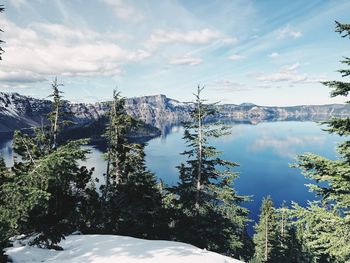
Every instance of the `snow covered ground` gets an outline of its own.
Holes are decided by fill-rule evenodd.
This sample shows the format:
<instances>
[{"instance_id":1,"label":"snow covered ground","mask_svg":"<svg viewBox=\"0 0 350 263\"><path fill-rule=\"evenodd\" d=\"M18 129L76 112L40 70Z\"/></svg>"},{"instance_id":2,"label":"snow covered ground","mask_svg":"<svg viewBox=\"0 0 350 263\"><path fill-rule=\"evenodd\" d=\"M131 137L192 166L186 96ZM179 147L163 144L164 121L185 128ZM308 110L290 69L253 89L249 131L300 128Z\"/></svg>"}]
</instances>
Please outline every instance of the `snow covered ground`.
<instances>
[{"instance_id":1,"label":"snow covered ground","mask_svg":"<svg viewBox=\"0 0 350 263\"><path fill-rule=\"evenodd\" d=\"M6 253L14 263L33 262L67 263L65 262L82 263L137 263L141 262L148 263L150 262L155 263L239 263L240 261L211 252L203 250L188 244L169 241L153 241L121 236L105 235L71 235L59 244L65 249L61 251L50 250L27 246L16 246L6 249Z\"/></svg>"}]
</instances>

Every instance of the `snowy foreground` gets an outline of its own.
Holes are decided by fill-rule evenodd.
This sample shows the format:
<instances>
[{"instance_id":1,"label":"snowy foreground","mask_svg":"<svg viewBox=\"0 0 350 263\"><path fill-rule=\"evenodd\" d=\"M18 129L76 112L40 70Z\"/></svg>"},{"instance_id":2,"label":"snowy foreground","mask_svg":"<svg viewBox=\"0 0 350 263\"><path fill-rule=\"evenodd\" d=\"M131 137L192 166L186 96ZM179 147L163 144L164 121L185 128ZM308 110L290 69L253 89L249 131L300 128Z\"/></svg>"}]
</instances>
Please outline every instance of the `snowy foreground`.
<instances>
[{"instance_id":1,"label":"snowy foreground","mask_svg":"<svg viewBox=\"0 0 350 263\"><path fill-rule=\"evenodd\" d=\"M31 262L48 262L52 263L57 262L63 263L67 262L82 263L137 263L141 262L164 263L239 263L240 261L211 252L203 250L188 244L169 241L153 241L121 236L107 235L71 235L59 244L65 249L61 251L50 250L27 246L16 246L6 249L6 253L14 263Z\"/></svg>"}]
</instances>

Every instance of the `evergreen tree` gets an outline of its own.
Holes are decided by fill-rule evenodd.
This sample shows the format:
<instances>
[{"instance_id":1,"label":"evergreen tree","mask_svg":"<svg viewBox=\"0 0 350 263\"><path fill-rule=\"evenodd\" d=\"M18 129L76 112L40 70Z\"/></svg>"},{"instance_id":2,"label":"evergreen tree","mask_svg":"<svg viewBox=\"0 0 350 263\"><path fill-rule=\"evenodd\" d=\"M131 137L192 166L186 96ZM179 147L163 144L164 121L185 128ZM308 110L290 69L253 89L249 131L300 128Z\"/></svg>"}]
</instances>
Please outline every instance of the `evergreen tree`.
<instances>
[{"instance_id":1,"label":"evergreen tree","mask_svg":"<svg viewBox=\"0 0 350 263\"><path fill-rule=\"evenodd\" d=\"M304 208L296 204L293 207L293 214L296 219L296 225L301 233L301 237L310 251L318 262L345 262L350 261L350 172L350 141L348 140L340 144L337 149L340 158L336 160L331 160L315 154L309 153L298 156L298 161L295 166L301 169L306 177L312 179L314 183L308 185L311 191L315 192L320 197L320 201L309 202L308 206ZM330 133L334 133L346 137L350 135L350 117L345 118L333 118L325 123L329 126L326 130ZM329 81L323 83L332 89L331 96L347 96L350 90L350 83L343 81ZM336 22L336 32L339 32L345 38L350 37L350 25ZM343 77L348 77L350 74L350 69L339 70ZM350 66L350 58L345 57L341 63Z\"/></svg>"},{"instance_id":2,"label":"evergreen tree","mask_svg":"<svg viewBox=\"0 0 350 263\"><path fill-rule=\"evenodd\" d=\"M103 197L104 228L106 232L111 233L135 236L136 237L154 238L158 235L156 229L159 224L158 220L161 207L161 195L154 174L148 171L145 165L144 145L130 142L128 138L128 133L139 123L127 114L124 109L125 101L118 92L114 92L113 101L111 107L109 116L110 120L107 128L106 135L108 144L106 156L107 160L106 182L102 189Z\"/></svg>"},{"instance_id":3,"label":"evergreen tree","mask_svg":"<svg viewBox=\"0 0 350 263\"><path fill-rule=\"evenodd\" d=\"M312 260L307 249L304 245L299 233L295 227L291 218L289 209L283 201L281 208L274 208L274 207L271 197L267 197L262 203L259 223L255 225L255 234L253 238L255 246L255 253L253 258L249 263L258 262L274 262L293 263L297 262L303 263L312 262Z\"/></svg>"},{"instance_id":4,"label":"evergreen tree","mask_svg":"<svg viewBox=\"0 0 350 263\"><path fill-rule=\"evenodd\" d=\"M116 184L123 180L125 181L127 174L124 169L127 163L126 158L127 151L130 149L129 144L127 137L127 133L131 128L133 124L133 120L130 116L126 114L124 107L125 103L125 99L121 97L119 92L114 91L112 104L109 113L109 123L107 127L105 135L107 139L107 151L106 155L107 163L106 180L105 185L103 191L103 200L108 198L107 194L113 192L108 190L113 182Z\"/></svg>"},{"instance_id":5,"label":"evergreen tree","mask_svg":"<svg viewBox=\"0 0 350 263\"><path fill-rule=\"evenodd\" d=\"M11 220L12 219L8 217L8 212L5 206L6 204L3 202L4 186L8 179L8 172L9 172L6 166L4 159L0 156L0 250L1 252L4 247L6 247L8 239L11 235L9 232L10 232L11 228L11 223L7 220Z\"/></svg>"},{"instance_id":6,"label":"evergreen tree","mask_svg":"<svg viewBox=\"0 0 350 263\"><path fill-rule=\"evenodd\" d=\"M80 206L84 197L84 192L91 180L92 172L83 167L78 164L79 161L85 160L88 150L80 148L86 141L81 140L58 144L58 137L60 124L68 123L62 117L64 113L63 103L58 89L59 85L56 78L52 85L53 89L53 110L48 117L50 123L49 127L36 128L33 135L24 134L19 131L15 132L13 144L15 153L21 157L19 162L16 158L13 169L13 182L18 190L13 193L13 200L20 200L25 199L28 195L26 188L32 194L36 194L25 208L28 220L21 225L20 231L25 233L34 232L39 233L35 243L48 247L57 248L56 244L67 234L76 229L79 224L81 224Z\"/></svg>"},{"instance_id":7,"label":"evergreen tree","mask_svg":"<svg viewBox=\"0 0 350 263\"><path fill-rule=\"evenodd\" d=\"M49 113L48 118L50 122L50 132L52 147L54 150L57 146L58 142L58 135L63 126L70 124L72 123L66 118L70 113L66 110L65 103L61 94L63 93L63 92L59 90L59 87L64 85L59 83L58 84L57 78L56 76L52 84L52 94L48 97L52 97L53 99L52 107L52 111Z\"/></svg>"},{"instance_id":8,"label":"evergreen tree","mask_svg":"<svg viewBox=\"0 0 350 263\"><path fill-rule=\"evenodd\" d=\"M28 223L30 211L37 205L42 202L46 201L49 197L48 193L38 188L36 182L35 178L26 175L26 164L17 164L11 169L6 168L4 160L0 158L0 248L1 250L8 245L8 239L12 236L21 232L24 224Z\"/></svg>"},{"instance_id":9,"label":"evergreen tree","mask_svg":"<svg viewBox=\"0 0 350 263\"><path fill-rule=\"evenodd\" d=\"M171 189L176 198L175 204L177 209L177 214L175 222L175 227L176 239L204 248L228 255L233 256L238 256L243 254L243 240L245 236L245 228L247 221L247 210L241 207L240 203L249 199L244 196L239 196L233 188L233 182L237 175L236 173L232 172L232 168L239 165L233 162L224 160L219 157L220 152L208 142L209 138L217 138L229 133L225 126L204 123L206 120L215 113L214 105L207 105L201 97L202 88L198 87L195 97L196 99L193 110L191 114L193 122L184 124L185 129L183 139L185 140L188 147L182 154L187 156L187 162L179 164L180 183Z\"/></svg>"},{"instance_id":10,"label":"evergreen tree","mask_svg":"<svg viewBox=\"0 0 350 263\"><path fill-rule=\"evenodd\" d=\"M270 196L263 199L259 219L259 223L254 226L255 234L253 239L255 246L255 253L254 257L261 262L277 262L279 245L278 240L278 225L276 217L276 213L273 202Z\"/></svg>"},{"instance_id":11,"label":"evergreen tree","mask_svg":"<svg viewBox=\"0 0 350 263\"><path fill-rule=\"evenodd\" d=\"M290 216L290 211L284 201L281 207L275 210L276 213L278 240L277 246L274 248L277 262L293 263L296 262L311 262L311 259L307 250L304 245L297 231Z\"/></svg>"}]
</instances>

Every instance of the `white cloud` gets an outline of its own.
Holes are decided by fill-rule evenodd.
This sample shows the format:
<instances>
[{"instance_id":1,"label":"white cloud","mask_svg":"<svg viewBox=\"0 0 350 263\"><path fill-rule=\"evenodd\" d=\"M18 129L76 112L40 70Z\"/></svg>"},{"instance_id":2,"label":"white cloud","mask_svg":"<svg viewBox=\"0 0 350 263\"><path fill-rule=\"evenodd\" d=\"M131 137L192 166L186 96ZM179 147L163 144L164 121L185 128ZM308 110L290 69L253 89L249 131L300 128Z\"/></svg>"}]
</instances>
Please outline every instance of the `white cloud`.
<instances>
[{"instance_id":1,"label":"white cloud","mask_svg":"<svg viewBox=\"0 0 350 263\"><path fill-rule=\"evenodd\" d=\"M14 7L18 9L19 8L25 4L26 4L27 1L25 0L10 0L10 2Z\"/></svg>"},{"instance_id":2,"label":"white cloud","mask_svg":"<svg viewBox=\"0 0 350 263\"><path fill-rule=\"evenodd\" d=\"M124 0L102 0L102 1L113 9L117 17L123 20L131 21L136 23L141 21L144 19L144 15L138 10L130 4L126 4Z\"/></svg>"},{"instance_id":3,"label":"white cloud","mask_svg":"<svg viewBox=\"0 0 350 263\"><path fill-rule=\"evenodd\" d=\"M279 29L277 32L277 38L279 39L283 39L287 37L291 37L295 39L299 38L303 35L301 31L298 31L294 29L294 28L289 25L288 25L283 28Z\"/></svg>"},{"instance_id":4,"label":"white cloud","mask_svg":"<svg viewBox=\"0 0 350 263\"><path fill-rule=\"evenodd\" d=\"M308 145L320 145L324 143L325 139L323 136L315 136L311 135L303 136L296 137L291 135L285 138L280 138L272 137L264 135L259 138L252 144L249 147L250 150L254 152L266 150L271 150L280 156L285 157L294 158L297 153L297 148L301 146Z\"/></svg>"},{"instance_id":5,"label":"white cloud","mask_svg":"<svg viewBox=\"0 0 350 263\"><path fill-rule=\"evenodd\" d=\"M224 80L220 80L213 82L213 85L223 87L240 87L245 86L245 85L239 82L227 79L222 79Z\"/></svg>"},{"instance_id":6,"label":"white cloud","mask_svg":"<svg viewBox=\"0 0 350 263\"><path fill-rule=\"evenodd\" d=\"M130 40L131 36L123 33L117 32L109 32L111 31L103 32L98 32L83 28L78 29L59 24L35 23L29 24L29 28L37 34L44 35L44 37L50 37L70 45L73 41L77 42L82 41L86 41L91 40L89 41L107 40L112 41L119 40Z\"/></svg>"},{"instance_id":7,"label":"white cloud","mask_svg":"<svg viewBox=\"0 0 350 263\"><path fill-rule=\"evenodd\" d=\"M175 58L169 61L169 64L176 65L191 65L191 66L200 64L201 62L202 64L202 59L198 58L184 56L184 57Z\"/></svg>"},{"instance_id":8,"label":"white cloud","mask_svg":"<svg viewBox=\"0 0 350 263\"><path fill-rule=\"evenodd\" d=\"M319 82L324 81L326 80L326 76L322 75L310 75L306 73L302 73L298 72L299 66L300 68L300 62L299 64L298 62L293 64L282 67L281 69L276 72L272 73L258 73L254 74L256 78L258 81L267 82L290 82L291 84L300 83L315 83Z\"/></svg>"},{"instance_id":9,"label":"white cloud","mask_svg":"<svg viewBox=\"0 0 350 263\"><path fill-rule=\"evenodd\" d=\"M221 34L217 31L206 28L201 30L196 30L183 32L179 31L171 31L157 30L151 34L145 45L149 48L152 49L158 48L157 47L162 44L173 43L198 44L207 44L213 40L221 38Z\"/></svg>"},{"instance_id":10,"label":"white cloud","mask_svg":"<svg viewBox=\"0 0 350 263\"><path fill-rule=\"evenodd\" d=\"M232 54L234 55L229 56L229 59L233 61L236 61L241 60L245 58L245 56L240 55L236 54Z\"/></svg>"},{"instance_id":11,"label":"white cloud","mask_svg":"<svg viewBox=\"0 0 350 263\"><path fill-rule=\"evenodd\" d=\"M221 79L223 80L218 80L208 84L208 87L213 87L214 90L223 93L229 93L241 91L246 91L251 90L244 84L233 80L227 79Z\"/></svg>"},{"instance_id":12,"label":"white cloud","mask_svg":"<svg viewBox=\"0 0 350 263\"><path fill-rule=\"evenodd\" d=\"M4 19L0 21L5 29L4 38L6 42L4 47L6 51L3 56L2 66L0 70L0 79L15 82L16 77L20 83L27 79L29 83L37 79L39 81L50 75L81 76L114 76L120 74L122 65L135 62L141 61L149 57L151 54L144 50L128 50L119 46L108 39L103 39L103 34L88 30L70 28L62 25L52 24L33 24L23 28L17 26L11 22Z\"/></svg>"},{"instance_id":13,"label":"white cloud","mask_svg":"<svg viewBox=\"0 0 350 263\"><path fill-rule=\"evenodd\" d=\"M27 83L31 83L45 81L47 80L42 76L35 74L31 73L33 72L23 71L1 71L0 69L0 81L2 82L14 84Z\"/></svg>"},{"instance_id":14,"label":"white cloud","mask_svg":"<svg viewBox=\"0 0 350 263\"><path fill-rule=\"evenodd\" d=\"M326 79L322 76L318 77L311 77L307 74L299 74L287 72L279 72L271 74L263 75L258 76L257 79L258 80L265 82L278 82L289 81L293 83L307 83L320 82L325 80Z\"/></svg>"},{"instance_id":15,"label":"white cloud","mask_svg":"<svg viewBox=\"0 0 350 263\"><path fill-rule=\"evenodd\" d=\"M298 31L294 31L290 32L290 35L294 38L298 38L302 36L302 32Z\"/></svg>"},{"instance_id":16,"label":"white cloud","mask_svg":"<svg viewBox=\"0 0 350 263\"><path fill-rule=\"evenodd\" d=\"M290 72L290 71L294 71L300 68L300 63L298 62L295 63L290 65L288 65L285 67L285 71Z\"/></svg>"},{"instance_id":17,"label":"white cloud","mask_svg":"<svg viewBox=\"0 0 350 263\"><path fill-rule=\"evenodd\" d=\"M271 59L275 59L281 56L280 55L278 52L274 52L268 55Z\"/></svg>"}]
</instances>

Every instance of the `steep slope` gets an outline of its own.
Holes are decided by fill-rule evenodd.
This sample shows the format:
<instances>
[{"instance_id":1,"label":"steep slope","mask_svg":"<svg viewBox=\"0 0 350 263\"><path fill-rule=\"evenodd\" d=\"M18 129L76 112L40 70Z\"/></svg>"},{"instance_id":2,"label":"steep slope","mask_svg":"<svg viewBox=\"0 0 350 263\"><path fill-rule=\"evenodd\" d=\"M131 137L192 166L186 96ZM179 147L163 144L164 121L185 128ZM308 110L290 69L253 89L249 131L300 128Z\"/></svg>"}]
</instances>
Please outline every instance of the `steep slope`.
<instances>
[{"instance_id":1,"label":"steep slope","mask_svg":"<svg viewBox=\"0 0 350 263\"><path fill-rule=\"evenodd\" d=\"M344 116L350 116L350 106L341 104L319 105L308 105L289 107L273 107L259 106L249 103L244 103L240 105L226 104L218 106L219 114L213 118L225 121L231 121L246 122L255 124L264 121L274 121L293 120L304 121L309 120L313 121L326 120L333 116L343 117ZM191 111L193 104L188 102L181 102L168 98L164 95L155 95L142 97L128 98L126 101L126 110L128 114L149 124L160 129L162 133L166 133L168 128L190 119L189 111ZM51 108L51 102L47 100L42 100L20 95L17 93L0 93L0 132L9 132L16 129L27 128L33 126L40 126L42 122L45 123L47 114ZM67 103L65 107L73 113L72 119L78 127L91 124L101 119L109 109L109 102L91 104L79 103Z\"/></svg>"},{"instance_id":2,"label":"steep slope","mask_svg":"<svg viewBox=\"0 0 350 263\"><path fill-rule=\"evenodd\" d=\"M42 100L20 95L17 93L4 93L0 92L0 132L8 132L17 129L29 128L29 127L41 125L41 122L45 120L47 114L50 110L51 102L47 100Z\"/></svg>"},{"instance_id":3,"label":"steep slope","mask_svg":"<svg viewBox=\"0 0 350 263\"><path fill-rule=\"evenodd\" d=\"M166 128L170 126L178 124L184 121L189 121L190 117L189 112L190 112L192 103L184 103L168 98L164 95L156 95L152 96L148 96L132 98L127 99L126 104L126 112L135 118L140 119L146 123L154 126L161 130L163 134L166 132Z\"/></svg>"}]
</instances>

